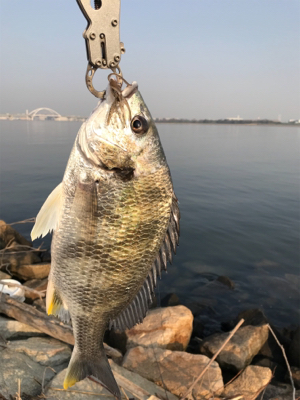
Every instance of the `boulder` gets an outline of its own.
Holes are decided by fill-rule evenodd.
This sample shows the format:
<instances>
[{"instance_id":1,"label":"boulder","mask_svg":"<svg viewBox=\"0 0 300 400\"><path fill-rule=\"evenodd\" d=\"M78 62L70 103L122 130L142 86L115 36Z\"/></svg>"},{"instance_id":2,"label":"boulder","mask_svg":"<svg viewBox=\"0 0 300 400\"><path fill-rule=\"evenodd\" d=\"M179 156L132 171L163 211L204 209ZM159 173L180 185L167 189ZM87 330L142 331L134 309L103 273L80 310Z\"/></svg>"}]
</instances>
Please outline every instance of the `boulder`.
<instances>
[{"instance_id":1,"label":"boulder","mask_svg":"<svg viewBox=\"0 0 300 400\"><path fill-rule=\"evenodd\" d=\"M178 296L174 293L171 293L167 295L161 300L161 307L166 307L175 306L179 305L180 301Z\"/></svg>"},{"instance_id":2,"label":"boulder","mask_svg":"<svg viewBox=\"0 0 300 400\"><path fill-rule=\"evenodd\" d=\"M33 264L41 262L41 260L37 252L33 251L24 251L24 247L17 246L6 250L1 254L1 271L8 271L12 275L22 279L31 279L35 277L33 276L28 277L23 278L22 273L18 273L20 268L25 265Z\"/></svg>"},{"instance_id":3,"label":"boulder","mask_svg":"<svg viewBox=\"0 0 300 400\"><path fill-rule=\"evenodd\" d=\"M39 363L35 362L25 354L12 351L8 348L0 348L0 357L1 361L0 366L0 399L1 395L5 398L15 398L16 394L18 391L18 382L20 379L21 385L21 398L25 400L26 396L35 396L40 394L42 389L42 381L46 385L53 377L56 373L51 369L46 367L42 367Z\"/></svg>"},{"instance_id":4,"label":"boulder","mask_svg":"<svg viewBox=\"0 0 300 400\"><path fill-rule=\"evenodd\" d=\"M38 337L34 338L30 338L26 340L17 340L9 342L7 346L8 348L16 353L20 353L25 354L32 360L38 363L43 366L49 366L55 368L58 366L66 367L69 361L72 352L70 346L55 339L47 337Z\"/></svg>"},{"instance_id":5,"label":"boulder","mask_svg":"<svg viewBox=\"0 0 300 400\"><path fill-rule=\"evenodd\" d=\"M234 289L235 288L235 284L234 283L231 279L226 276L219 276L217 279L217 281L221 283L231 289Z\"/></svg>"},{"instance_id":6,"label":"boulder","mask_svg":"<svg viewBox=\"0 0 300 400\"><path fill-rule=\"evenodd\" d=\"M260 326L246 326L239 329L227 344L217 358L217 360L222 368L232 369L238 371L250 364L253 358L259 351L267 340L269 332L267 324ZM217 333L205 339L200 346L200 352L211 358L219 349L229 335L228 333Z\"/></svg>"},{"instance_id":7,"label":"boulder","mask_svg":"<svg viewBox=\"0 0 300 400\"><path fill-rule=\"evenodd\" d=\"M268 368L257 366L250 365L246 368L236 379L227 386L225 388L222 394L223 396L227 397L239 395L243 395L243 400L252 400L262 392L272 379L272 371Z\"/></svg>"},{"instance_id":8,"label":"boulder","mask_svg":"<svg viewBox=\"0 0 300 400\"><path fill-rule=\"evenodd\" d=\"M166 348L172 350L184 350L186 349L190 339L193 327L193 316L190 310L184 306L180 305L174 307L160 308L150 311L142 323L137 325L131 329L126 331L127 341L127 349L138 346Z\"/></svg>"},{"instance_id":9,"label":"boulder","mask_svg":"<svg viewBox=\"0 0 300 400\"><path fill-rule=\"evenodd\" d=\"M172 393L178 396L182 396L187 390L203 370L210 360L206 356L190 354L182 351L174 351L158 348L148 348L139 346L128 350L124 358L123 367L138 373L145 378L152 381L165 388ZM210 367L196 385L193 391L194 398L208 398L215 392L223 390L223 380L221 370L217 362L213 362Z\"/></svg>"},{"instance_id":10,"label":"boulder","mask_svg":"<svg viewBox=\"0 0 300 400\"><path fill-rule=\"evenodd\" d=\"M14 340L31 337L42 336L46 336L45 334L38 330L28 325L12 319L4 317L0 315L0 338L2 338L6 340Z\"/></svg>"},{"instance_id":11,"label":"boulder","mask_svg":"<svg viewBox=\"0 0 300 400\"><path fill-rule=\"evenodd\" d=\"M10 275L4 272L0 271L0 281L3 279L9 279L12 277Z\"/></svg>"},{"instance_id":12,"label":"boulder","mask_svg":"<svg viewBox=\"0 0 300 400\"><path fill-rule=\"evenodd\" d=\"M276 386L274 385L268 385L264 393L263 400L289 400L293 399L293 390L291 385L287 384L277 384ZM300 390L297 390L295 394L295 398L298 399L300 396Z\"/></svg>"},{"instance_id":13,"label":"boulder","mask_svg":"<svg viewBox=\"0 0 300 400\"><path fill-rule=\"evenodd\" d=\"M31 247L32 243L27 240L19 233L13 228L2 220L0 220L0 249L9 246L22 245Z\"/></svg>"},{"instance_id":14,"label":"boulder","mask_svg":"<svg viewBox=\"0 0 300 400\"><path fill-rule=\"evenodd\" d=\"M28 264L24 265L17 266L11 265L11 267L9 267L9 271L15 276L20 279L26 280L39 279L43 279L48 277L50 270L51 264L46 262L47 263L37 263L33 264L29 262ZM28 253L31 254L35 254L33 253Z\"/></svg>"},{"instance_id":15,"label":"boulder","mask_svg":"<svg viewBox=\"0 0 300 400\"><path fill-rule=\"evenodd\" d=\"M64 378L66 373L66 369L57 374L47 387L45 391L46 398L49 400L89 400L93 397L98 394L101 400L112 400L112 394L100 385L88 379L79 382L66 391L62 390ZM133 387L137 387L145 394L144 398L147 399L153 394L162 398L166 397L170 400L176 400L176 397L155 384L138 375L119 366L111 360L109 360L112 370L115 375L117 382L118 380L118 375L126 379L133 384ZM136 394L125 390L126 396L131 399Z\"/></svg>"}]
</instances>

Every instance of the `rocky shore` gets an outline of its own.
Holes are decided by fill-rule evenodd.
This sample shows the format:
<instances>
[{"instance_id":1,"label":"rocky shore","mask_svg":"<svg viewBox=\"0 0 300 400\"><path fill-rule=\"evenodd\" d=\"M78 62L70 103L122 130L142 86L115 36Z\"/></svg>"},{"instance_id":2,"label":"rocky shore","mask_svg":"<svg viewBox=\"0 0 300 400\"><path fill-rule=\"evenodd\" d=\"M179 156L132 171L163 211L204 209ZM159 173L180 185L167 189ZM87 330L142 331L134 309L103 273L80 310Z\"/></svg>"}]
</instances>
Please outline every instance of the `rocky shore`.
<instances>
[{"instance_id":1,"label":"rocky shore","mask_svg":"<svg viewBox=\"0 0 300 400\"><path fill-rule=\"evenodd\" d=\"M234 319L222 325L223 331L207 335L205 329L197 320L195 310L182 305L176 294L169 294L161 302L162 307L151 309L142 323L125 332L117 331L107 332L105 339L106 345L105 349L110 361L113 372L125 399L166 399L173 400L182 398L232 400L244 399L287 400L300 397L300 327L277 328L270 325L264 313L258 309L245 310ZM45 294L51 259L50 252L35 248L12 227L0 220L0 399L20 399L25 400L46 398L51 400L80 399L85 400L94 398L113 399L112 395L99 385L88 379L78 383L68 390L64 390L62 384L74 341L71 328L45 314ZM228 277L218 277L218 283L235 287ZM22 287L13 284L5 285L7 279L16 279ZM18 296L14 298L4 292L12 288ZM235 328L242 319L244 323L234 332ZM224 347L232 331L234 333Z\"/></svg>"}]
</instances>

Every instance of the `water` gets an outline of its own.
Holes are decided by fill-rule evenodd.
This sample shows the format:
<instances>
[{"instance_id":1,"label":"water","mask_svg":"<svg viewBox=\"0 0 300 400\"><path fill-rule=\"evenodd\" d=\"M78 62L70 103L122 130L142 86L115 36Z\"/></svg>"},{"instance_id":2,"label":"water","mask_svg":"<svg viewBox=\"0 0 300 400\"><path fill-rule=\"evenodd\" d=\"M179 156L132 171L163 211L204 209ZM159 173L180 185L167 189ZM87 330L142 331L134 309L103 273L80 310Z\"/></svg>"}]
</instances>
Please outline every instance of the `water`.
<instances>
[{"instance_id":1,"label":"water","mask_svg":"<svg viewBox=\"0 0 300 400\"><path fill-rule=\"evenodd\" d=\"M158 127L171 170L176 193L180 201L181 215L181 238L178 253L159 285L159 297L174 291L183 303L200 310L198 318L208 325L217 328L221 322L236 316L239 311L249 308L263 308L270 321L279 326L299 324L299 240L300 236L299 195L299 162L300 128L281 126L253 126L178 124L159 124ZM68 157L80 124L76 122L61 123L52 121L0 121L0 168L0 218L8 222L23 220L35 216L49 193L61 181ZM235 284L235 289L231 290L215 281L218 275L227 275ZM17 229L28 238L31 225L18 225ZM49 237L43 241L49 247Z\"/></svg>"}]
</instances>

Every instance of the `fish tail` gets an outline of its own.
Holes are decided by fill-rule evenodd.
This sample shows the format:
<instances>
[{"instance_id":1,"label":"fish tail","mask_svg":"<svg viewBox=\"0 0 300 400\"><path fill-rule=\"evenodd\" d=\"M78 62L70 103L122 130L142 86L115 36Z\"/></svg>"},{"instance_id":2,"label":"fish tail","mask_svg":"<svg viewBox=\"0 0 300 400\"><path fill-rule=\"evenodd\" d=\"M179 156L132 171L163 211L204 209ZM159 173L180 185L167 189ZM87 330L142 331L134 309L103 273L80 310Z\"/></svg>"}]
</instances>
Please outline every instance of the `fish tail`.
<instances>
[{"instance_id":1,"label":"fish tail","mask_svg":"<svg viewBox=\"0 0 300 400\"><path fill-rule=\"evenodd\" d=\"M112 372L103 348L99 350L99 352L91 357L82 355L74 346L72 355L67 371L64 381L64 389L67 389L72 386L77 382L82 380L87 377L91 377L90 378L103 386L113 394L117 399L121 399L120 391Z\"/></svg>"}]
</instances>

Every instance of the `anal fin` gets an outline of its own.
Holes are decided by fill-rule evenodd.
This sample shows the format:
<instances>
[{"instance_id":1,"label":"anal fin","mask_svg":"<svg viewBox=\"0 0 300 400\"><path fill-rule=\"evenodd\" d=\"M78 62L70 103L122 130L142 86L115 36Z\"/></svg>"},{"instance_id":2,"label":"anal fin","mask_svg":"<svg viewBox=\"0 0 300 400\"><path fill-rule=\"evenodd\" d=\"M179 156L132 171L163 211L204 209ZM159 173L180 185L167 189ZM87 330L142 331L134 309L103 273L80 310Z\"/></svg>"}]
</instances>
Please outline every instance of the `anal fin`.
<instances>
[{"instance_id":1,"label":"anal fin","mask_svg":"<svg viewBox=\"0 0 300 400\"><path fill-rule=\"evenodd\" d=\"M63 302L60 296L54 287L50 274L49 278L46 296L46 306L47 314L49 315L53 315L59 318L59 319L65 323L69 323L71 319L70 314L66 306Z\"/></svg>"}]
</instances>

